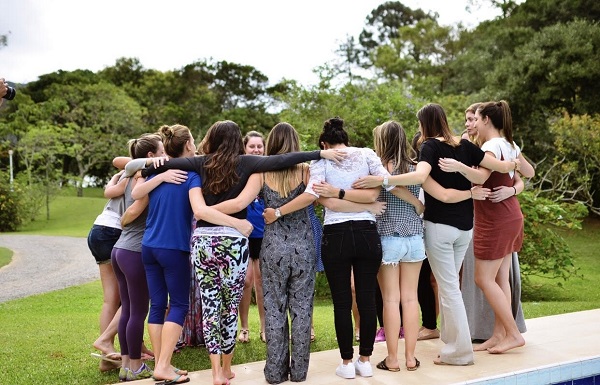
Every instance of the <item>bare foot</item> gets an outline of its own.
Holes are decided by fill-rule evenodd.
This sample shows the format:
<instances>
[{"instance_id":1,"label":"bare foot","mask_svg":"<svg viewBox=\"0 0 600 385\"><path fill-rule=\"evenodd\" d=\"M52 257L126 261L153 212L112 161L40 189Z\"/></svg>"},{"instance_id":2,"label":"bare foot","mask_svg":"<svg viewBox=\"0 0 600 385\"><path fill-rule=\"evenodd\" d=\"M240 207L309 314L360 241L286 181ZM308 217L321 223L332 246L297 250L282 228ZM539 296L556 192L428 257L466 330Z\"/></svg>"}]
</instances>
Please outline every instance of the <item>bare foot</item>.
<instances>
[{"instance_id":1,"label":"bare foot","mask_svg":"<svg viewBox=\"0 0 600 385\"><path fill-rule=\"evenodd\" d=\"M153 377L156 381L161 382L174 381L173 384L182 383L188 382L189 380L187 376L188 375L180 374L176 374L172 372L170 373L161 373L157 374L156 370L155 372L154 370Z\"/></svg>"},{"instance_id":2,"label":"bare foot","mask_svg":"<svg viewBox=\"0 0 600 385\"><path fill-rule=\"evenodd\" d=\"M223 369L223 374L226 378L230 380L234 378L235 378L235 371L234 373L231 369L227 370Z\"/></svg>"},{"instance_id":3,"label":"bare foot","mask_svg":"<svg viewBox=\"0 0 600 385\"><path fill-rule=\"evenodd\" d=\"M103 354L108 354L116 352L116 350L113 344L107 341L103 341L99 338L93 343L93 347L99 351Z\"/></svg>"},{"instance_id":4,"label":"bare foot","mask_svg":"<svg viewBox=\"0 0 600 385\"><path fill-rule=\"evenodd\" d=\"M501 341L496 345L488 349L487 349L489 353L494 354L500 354L512 349L523 346L525 345L525 341L523 337L519 334L515 336L507 336Z\"/></svg>"},{"instance_id":5,"label":"bare foot","mask_svg":"<svg viewBox=\"0 0 600 385\"><path fill-rule=\"evenodd\" d=\"M188 375L188 371L187 370L175 368L176 367L172 366L171 367L174 372L175 373L179 375Z\"/></svg>"},{"instance_id":6,"label":"bare foot","mask_svg":"<svg viewBox=\"0 0 600 385\"><path fill-rule=\"evenodd\" d=\"M218 377L213 377L213 385L224 385L229 383L229 380L224 376L216 376Z\"/></svg>"},{"instance_id":7,"label":"bare foot","mask_svg":"<svg viewBox=\"0 0 600 385\"><path fill-rule=\"evenodd\" d=\"M474 345L473 347L473 351L485 351L493 347L499 343L503 338L502 336L493 335L491 338L484 342L478 345Z\"/></svg>"}]
</instances>

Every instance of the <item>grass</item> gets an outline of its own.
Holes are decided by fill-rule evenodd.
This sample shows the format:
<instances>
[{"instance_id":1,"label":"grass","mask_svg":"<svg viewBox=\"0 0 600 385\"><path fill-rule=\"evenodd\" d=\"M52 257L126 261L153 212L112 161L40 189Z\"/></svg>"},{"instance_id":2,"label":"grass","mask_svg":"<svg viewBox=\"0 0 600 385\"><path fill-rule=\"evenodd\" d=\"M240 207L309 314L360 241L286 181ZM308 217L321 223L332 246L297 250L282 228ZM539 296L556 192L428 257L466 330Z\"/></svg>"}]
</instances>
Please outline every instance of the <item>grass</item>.
<instances>
[{"instance_id":1,"label":"grass","mask_svg":"<svg viewBox=\"0 0 600 385\"><path fill-rule=\"evenodd\" d=\"M75 384L96 385L117 382L116 372L99 373L97 369L98 361L89 356L94 350L91 345L98 335L98 317L102 299L100 281L0 304L0 374L0 384ZM532 278L532 286L524 288L523 303L526 318L530 318L596 308L600 308L600 286L596 284L600 278L598 259L600 255L600 220L589 220L584 223L584 230L563 232L574 253L583 278L574 278L564 283L561 289L555 282L537 278ZM107 201L96 191L86 191L83 198L77 198L73 192L56 198L51 205L51 220L39 219L25 227L20 233L27 234L62 235L85 237L95 218ZM315 303L314 319L317 341L310 346L312 351L337 349L333 321L333 312L330 299L317 299ZM266 355L265 344L259 340L257 306L252 306L250 312L251 343L237 344L234 364L264 360ZM175 366L194 371L210 368L208 356L204 348L186 348L172 358ZM9 252L0 247L0 267L4 258L10 259Z\"/></svg>"},{"instance_id":2,"label":"grass","mask_svg":"<svg viewBox=\"0 0 600 385\"><path fill-rule=\"evenodd\" d=\"M2 247L0 247L0 268L10 263L12 259L12 254L14 253L10 250Z\"/></svg>"},{"instance_id":3,"label":"grass","mask_svg":"<svg viewBox=\"0 0 600 385\"><path fill-rule=\"evenodd\" d=\"M558 286L556 281L538 277L531 277L531 284L523 287L522 299L525 318L534 318L542 316L600 308L600 288L597 284L600 280L599 258L600 254L600 219L586 219L583 225L583 231L566 231L562 232L576 258L576 266L580 268L581 278L573 278L563 283L562 287Z\"/></svg>"}]
</instances>

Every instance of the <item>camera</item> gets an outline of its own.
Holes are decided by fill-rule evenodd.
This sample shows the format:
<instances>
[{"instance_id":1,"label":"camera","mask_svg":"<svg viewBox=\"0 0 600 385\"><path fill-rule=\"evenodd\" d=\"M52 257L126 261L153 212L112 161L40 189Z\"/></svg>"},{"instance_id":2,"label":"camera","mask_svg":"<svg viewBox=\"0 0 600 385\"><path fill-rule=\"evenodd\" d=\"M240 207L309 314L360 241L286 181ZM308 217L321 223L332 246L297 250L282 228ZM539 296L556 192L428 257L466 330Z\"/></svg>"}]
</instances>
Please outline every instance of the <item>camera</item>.
<instances>
[{"instance_id":1,"label":"camera","mask_svg":"<svg viewBox=\"0 0 600 385\"><path fill-rule=\"evenodd\" d=\"M12 100L16 96L16 92L15 88L8 86L7 87L7 93L1 98L8 100Z\"/></svg>"}]
</instances>

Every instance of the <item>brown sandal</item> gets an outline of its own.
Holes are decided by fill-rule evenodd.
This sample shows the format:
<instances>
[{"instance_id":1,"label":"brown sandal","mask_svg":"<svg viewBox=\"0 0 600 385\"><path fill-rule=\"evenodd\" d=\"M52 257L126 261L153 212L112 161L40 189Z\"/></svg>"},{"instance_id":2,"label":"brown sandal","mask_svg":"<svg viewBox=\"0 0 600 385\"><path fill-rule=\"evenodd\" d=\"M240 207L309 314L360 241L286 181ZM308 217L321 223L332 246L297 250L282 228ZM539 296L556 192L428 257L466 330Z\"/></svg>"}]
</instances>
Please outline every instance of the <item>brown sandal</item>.
<instances>
[{"instance_id":1,"label":"brown sandal","mask_svg":"<svg viewBox=\"0 0 600 385\"><path fill-rule=\"evenodd\" d=\"M406 366L406 369L409 371L416 371L420 366L420 362L416 357L415 360L416 362L414 366L410 367Z\"/></svg>"}]
</instances>

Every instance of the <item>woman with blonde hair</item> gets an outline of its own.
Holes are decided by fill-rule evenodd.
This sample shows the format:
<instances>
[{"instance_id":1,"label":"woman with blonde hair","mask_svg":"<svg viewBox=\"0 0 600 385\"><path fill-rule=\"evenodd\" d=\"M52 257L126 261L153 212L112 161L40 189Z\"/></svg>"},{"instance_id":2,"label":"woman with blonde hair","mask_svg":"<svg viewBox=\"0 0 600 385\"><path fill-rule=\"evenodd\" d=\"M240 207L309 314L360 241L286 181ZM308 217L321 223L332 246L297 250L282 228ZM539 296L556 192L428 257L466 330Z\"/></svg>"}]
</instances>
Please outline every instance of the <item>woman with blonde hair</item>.
<instances>
[{"instance_id":1,"label":"woman with blonde hair","mask_svg":"<svg viewBox=\"0 0 600 385\"><path fill-rule=\"evenodd\" d=\"M386 190L382 190L378 199L387 203L385 213L377 217L377 230L381 237L383 257L378 277L383 299L383 311L385 336L398 336L402 323L405 340L405 362L407 370L412 371L419 367L420 363L414 354L419 331L419 312L417 294L420 269L425 256L425 249L423 241L423 221L412 204L398 198ZM407 141L406 134L401 125L395 121L387 121L373 130L375 152L380 158L385 168L393 175L414 171L416 164L412 157L413 152ZM388 356L376 365L378 369L400 371L398 359L398 340L394 338L386 338ZM420 185L407 186L414 197L418 199ZM400 302L402 306L402 316L400 316L399 308Z\"/></svg>"}]
</instances>

